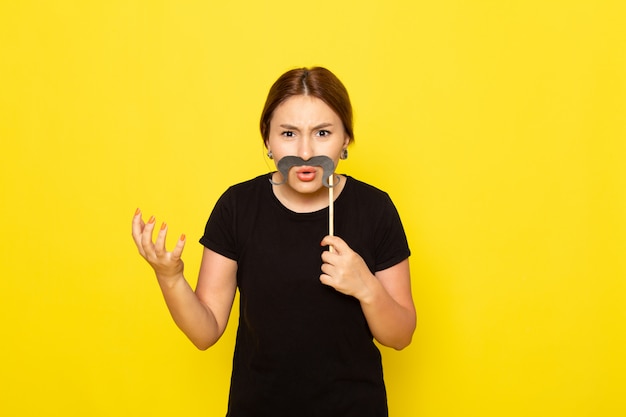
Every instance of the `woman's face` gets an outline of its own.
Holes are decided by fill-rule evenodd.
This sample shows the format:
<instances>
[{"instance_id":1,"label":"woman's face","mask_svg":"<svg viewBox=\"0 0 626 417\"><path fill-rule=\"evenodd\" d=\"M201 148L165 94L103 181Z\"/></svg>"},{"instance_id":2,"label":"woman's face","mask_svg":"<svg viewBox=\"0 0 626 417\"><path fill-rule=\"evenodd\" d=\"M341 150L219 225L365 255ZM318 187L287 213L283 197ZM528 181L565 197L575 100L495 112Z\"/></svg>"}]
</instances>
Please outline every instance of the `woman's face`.
<instances>
[{"instance_id":1,"label":"woman's face","mask_svg":"<svg viewBox=\"0 0 626 417\"><path fill-rule=\"evenodd\" d=\"M273 154L275 163L285 156L297 156L305 160L309 159L314 156L326 156L332 159L336 168L343 149L347 147L350 139L346 134L340 118L328 105L318 98L310 96L298 95L288 99L275 109L271 119L268 139L266 145ZM318 166L302 166L291 168L285 185L300 193L314 193L321 190L323 169Z\"/></svg>"}]
</instances>

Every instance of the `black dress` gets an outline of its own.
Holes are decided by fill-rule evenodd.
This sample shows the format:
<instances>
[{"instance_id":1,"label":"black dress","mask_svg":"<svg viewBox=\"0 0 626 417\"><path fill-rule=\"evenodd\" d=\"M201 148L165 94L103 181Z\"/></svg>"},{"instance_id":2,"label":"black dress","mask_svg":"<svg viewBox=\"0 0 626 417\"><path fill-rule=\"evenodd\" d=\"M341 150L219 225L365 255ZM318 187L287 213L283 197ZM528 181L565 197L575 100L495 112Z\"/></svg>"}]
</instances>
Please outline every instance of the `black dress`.
<instances>
[{"instance_id":1,"label":"black dress","mask_svg":"<svg viewBox=\"0 0 626 417\"><path fill-rule=\"evenodd\" d=\"M233 362L228 417L337 416L371 417L388 416L380 353L376 346L358 301L320 283L322 239L328 232L328 209L307 213L295 213L283 206L274 195L267 174L229 188L218 201L208 221L201 243L208 248L238 262L237 282L240 293L240 316ZM405 234L396 209L387 194L348 176L347 183L335 203L335 233L363 258L372 272L386 269L406 259L410 254Z\"/></svg>"}]
</instances>

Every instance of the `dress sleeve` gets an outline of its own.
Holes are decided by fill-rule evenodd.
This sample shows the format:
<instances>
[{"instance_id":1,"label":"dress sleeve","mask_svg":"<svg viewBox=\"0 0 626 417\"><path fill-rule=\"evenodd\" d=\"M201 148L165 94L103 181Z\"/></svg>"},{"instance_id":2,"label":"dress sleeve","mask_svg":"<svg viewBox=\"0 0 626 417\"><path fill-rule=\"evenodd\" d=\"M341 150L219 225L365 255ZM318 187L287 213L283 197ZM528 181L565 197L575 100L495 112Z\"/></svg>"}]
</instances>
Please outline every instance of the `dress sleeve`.
<instances>
[{"instance_id":1,"label":"dress sleeve","mask_svg":"<svg viewBox=\"0 0 626 417\"><path fill-rule=\"evenodd\" d=\"M390 197L385 194L385 199L382 206L382 212L377 223L376 232L376 258L375 271L380 271L393 266L399 263L410 256L410 251L405 232L398 212Z\"/></svg>"},{"instance_id":2,"label":"dress sleeve","mask_svg":"<svg viewBox=\"0 0 626 417\"><path fill-rule=\"evenodd\" d=\"M206 224L204 234L199 241L205 247L230 259L237 261L238 259L237 241L235 233L235 199L233 190L230 187L220 198L217 202Z\"/></svg>"}]
</instances>

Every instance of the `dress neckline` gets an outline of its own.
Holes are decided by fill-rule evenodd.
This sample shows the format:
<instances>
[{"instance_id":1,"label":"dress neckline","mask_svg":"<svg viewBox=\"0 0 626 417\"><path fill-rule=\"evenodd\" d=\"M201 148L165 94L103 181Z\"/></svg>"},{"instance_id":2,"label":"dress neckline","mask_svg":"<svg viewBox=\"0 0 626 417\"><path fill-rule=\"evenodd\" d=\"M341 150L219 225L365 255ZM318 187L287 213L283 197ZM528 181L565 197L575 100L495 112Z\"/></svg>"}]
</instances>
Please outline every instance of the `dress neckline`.
<instances>
[{"instance_id":1,"label":"dress neckline","mask_svg":"<svg viewBox=\"0 0 626 417\"><path fill-rule=\"evenodd\" d=\"M318 210L307 212L301 212L295 211L289 208L282 203L273 191L273 187L270 181L274 172L270 172L266 178L268 179L267 189L270 194L273 201L277 205L284 211L296 217L315 217L323 215L325 216L328 211L329 207L328 205ZM346 191L350 188L351 178L350 176L343 174L338 174L346 181L339 195L336 195L334 199L334 204L337 205L342 199L342 197Z\"/></svg>"}]
</instances>

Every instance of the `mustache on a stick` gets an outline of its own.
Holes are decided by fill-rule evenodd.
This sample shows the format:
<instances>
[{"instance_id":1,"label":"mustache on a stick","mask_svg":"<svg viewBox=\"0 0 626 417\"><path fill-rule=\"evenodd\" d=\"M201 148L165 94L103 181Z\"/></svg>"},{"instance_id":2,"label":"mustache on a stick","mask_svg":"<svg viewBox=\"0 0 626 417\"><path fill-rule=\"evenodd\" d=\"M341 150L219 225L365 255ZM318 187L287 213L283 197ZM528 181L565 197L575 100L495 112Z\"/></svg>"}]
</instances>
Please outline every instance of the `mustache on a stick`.
<instances>
[{"instance_id":1,"label":"mustache on a stick","mask_svg":"<svg viewBox=\"0 0 626 417\"><path fill-rule=\"evenodd\" d=\"M323 176L322 181L323 185L329 188L334 186L334 180L332 184L327 180L333 175L335 165L330 157L324 155L316 156L306 160L296 156L285 156L278 161L277 166L278 171L283 175L283 182L275 182L270 177L270 182L275 185L279 185L284 184L287 180L289 171L292 167L303 166L320 166L323 170Z\"/></svg>"}]
</instances>

